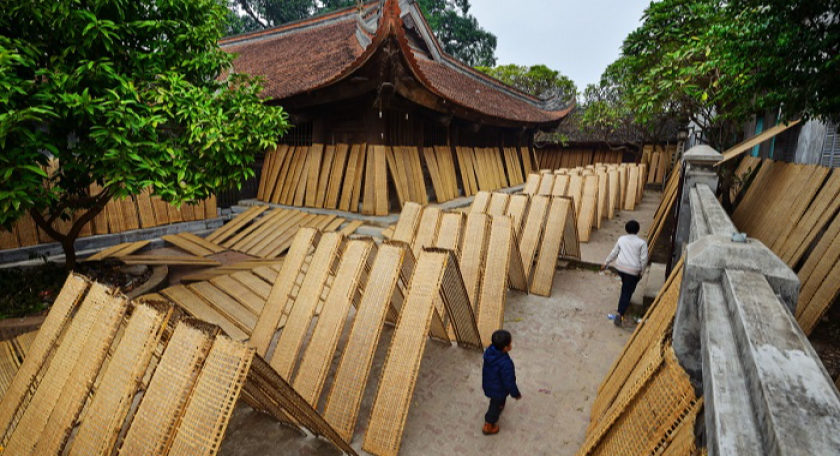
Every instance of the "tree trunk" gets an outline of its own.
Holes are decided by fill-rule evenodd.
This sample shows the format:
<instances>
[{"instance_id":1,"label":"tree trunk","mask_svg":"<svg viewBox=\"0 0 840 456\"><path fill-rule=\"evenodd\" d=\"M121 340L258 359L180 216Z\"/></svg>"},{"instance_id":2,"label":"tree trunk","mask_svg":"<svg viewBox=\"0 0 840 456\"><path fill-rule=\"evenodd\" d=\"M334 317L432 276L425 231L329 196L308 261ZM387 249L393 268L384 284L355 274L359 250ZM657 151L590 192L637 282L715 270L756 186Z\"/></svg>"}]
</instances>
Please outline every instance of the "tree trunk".
<instances>
[{"instance_id":1,"label":"tree trunk","mask_svg":"<svg viewBox=\"0 0 840 456\"><path fill-rule=\"evenodd\" d=\"M52 213L49 219L45 219L41 213L33 208L29 212L37 226L56 241L60 243L65 255L65 269L69 271L76 267L77 259L75 247L75 241L78 237L83 227L94 219L105 207L112 197L112 189L108 188L95 197L95 203L80 216L73 224L67 233L60 233L52 226L52 222L56 220L58 215Z\"/></svg>"},{"instance_id":2,"label":"tree trunk","mask_svg":"<svg viewBox=\"0 0 840 456\"><path fill-rule=\"evenodd\" d=\"M64 238L66 239L60 242L65 255L65 268L67 271L71 271L75 269L77 261L75 246L75 239Z\"/></svg>"}]
</instances>

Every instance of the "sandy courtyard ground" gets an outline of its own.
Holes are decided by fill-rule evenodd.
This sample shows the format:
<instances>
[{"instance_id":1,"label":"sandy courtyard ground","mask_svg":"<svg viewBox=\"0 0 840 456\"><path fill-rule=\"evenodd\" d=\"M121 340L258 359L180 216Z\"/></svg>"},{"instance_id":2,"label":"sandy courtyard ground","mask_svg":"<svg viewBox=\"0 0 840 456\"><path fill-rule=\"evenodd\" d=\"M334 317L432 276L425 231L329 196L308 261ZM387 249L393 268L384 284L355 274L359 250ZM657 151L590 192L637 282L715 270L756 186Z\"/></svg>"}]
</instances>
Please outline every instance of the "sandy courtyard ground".
<instances>
[{"instance_id":1,"label":"sandy courtyard ground","mask_svg":"<svg viewBox=\"0 0 840 456\"><path fill-rule=\"evenodd\" d=\"M574 455L584 441L591 406L600 384L632 332L632 327L616 328L605 316L616 309L621 280L614 274L602 275L592 269L571 269L557 270L551 296L547 298L509 291L505 315L505 328L513 332L513 358L523 399L519 401L509 400L500 420L501 433L492 437L480 433L487 402L481 389L482 353L429 340L421 365L400 451L401 456L452 454L469 456L508 455ZM305 436L279 424L272 418L240 404L235 411L220 452L222 456L335 455L341 454L328 441ZM610 251L616 239L623 234L625 222L633 217L641 223L644 237L662 193L647 191L643 201L636 211L621 214L594 232L590 243L582 245L583 262L600 264ZM361 454L364 435L385 356L394 328L387 326L378 348L370 381L366 390L352 446ZM321 410L339 360L336 356L322 396Z\"/></svg>"},{"instance_id":2,"label":"sandy courtyard ground","mask_svg":"<svg viewBox=\"0 0 840 456\"><path fill-rule=\"evenodd\" d=\"M483 436L481 430L486 404L481 388L481 352L449 346L430 340L427 345L409 414L400 452L403 456L445 454L476 455L573 455L583 442L591 405L600 383L630 335L630 329L617 329L605 316L614 309L620 285L616 277L582 269L567 269L557 271L551 298L531 296L518 292L509 292L505 326L514 336L512 353L523 398L519 402L510 399L500 421L501 433L495 436ZM240 404L231 422L220 454L228 456L287 455L339 455L329 442L301 435L276 423L273 419ZM353 445L362 455L361 446L378 380L393 328L387 326L377 353L371 383L367 388Z\"/></svg>"}]
</instances>

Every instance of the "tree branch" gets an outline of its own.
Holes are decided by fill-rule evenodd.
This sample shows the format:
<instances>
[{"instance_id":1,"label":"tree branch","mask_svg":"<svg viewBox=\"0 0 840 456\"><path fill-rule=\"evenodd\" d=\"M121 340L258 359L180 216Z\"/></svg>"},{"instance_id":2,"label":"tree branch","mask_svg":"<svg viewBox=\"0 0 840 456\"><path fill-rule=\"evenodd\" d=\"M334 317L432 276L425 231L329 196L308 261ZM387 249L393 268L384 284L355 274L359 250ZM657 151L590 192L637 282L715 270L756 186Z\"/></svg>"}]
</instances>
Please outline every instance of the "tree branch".
<instances>
[{"instance_id":1,"label":"tree branch","mask_svg":"<svg viewBox=\"0 0 840 456\"><path fill-rule=\"evenodd\" d=\"M247 14L263 28L267 28L268 24L262 21L255 12L251 9L246 0L239 0L238 3Z\"/></svg>"},{"instance_id":2,"label":"tree branch","mask_svg":"<svg viewBox=\"0 0 840 456\"><path fill-rule=\"evenodd\" d=\"M33 219L37 226L42 229L45 233L55 240L59 242L66 240L66 236L61 234L51 226L51 221L49 224L47 221L40 212L39 212L33 207L30 211L30 215Z\"/></svg>"}]
</instances>

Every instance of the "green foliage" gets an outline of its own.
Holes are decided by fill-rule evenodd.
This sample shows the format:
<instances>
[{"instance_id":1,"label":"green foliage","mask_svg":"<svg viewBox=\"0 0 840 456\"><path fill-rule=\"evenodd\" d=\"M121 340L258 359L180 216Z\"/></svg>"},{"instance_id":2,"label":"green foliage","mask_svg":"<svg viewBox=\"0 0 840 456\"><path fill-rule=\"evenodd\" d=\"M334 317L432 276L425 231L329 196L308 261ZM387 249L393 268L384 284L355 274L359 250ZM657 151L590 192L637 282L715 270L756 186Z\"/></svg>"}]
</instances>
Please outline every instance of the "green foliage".
<instances>
[{"instance_id":1,"label":"green foliage","mask_svg":"<svg viewBox=\"0 0 840 456\"><path fill-rule=\"evenodd\" d=\"M570 101L575 98L577 90L573 81L559 72L551 69L544 65L523 66L512 64L492 68L484 66L475 67L476 69L522 91L544 100L552 99L559 96L566 101Z\"/></svg>"},{"instance_id":2,"label":"green foliage","mask_svg":"<svg viewBox=\"0 0 840 456\"><path fill-rule=\"evenodd\" d=\"M7 225L29 211L41 228L69 248L84 223L75 223L69 233L51 232L50 222L60 217L68 220L72 211L88 211L91 219L111 197L124 198L150 187L165 200L177 203L205 198L218 189L232 186L253 175L250 165L257 154L272 146L287 127L286 116L281 108L266 106L260 98L260 82L239 74L217 79L230 69L231 56L219 49L220 26L228 11L214 0L157 0L87 1L84 6L73 0L42 2L8 0L0 17L0 149L0 224ZM49 154L61 163L46 187L43 167L48 164ZM100 194L90 195L87 188L95 182L104 188Z\"/></svg>"},{"instance_id":3,"label":"green foliage","mask_svg":"<svg viewBox=\"0 0 840 456\"><path fill-rule=\"evenodd\" d=\"M469 13L470 5L469 0L416 0L445 52L473 67L479 65L490 66L495 65L496 36L480 27L476 18ZM226 3L230 9L229 16L224 30L228 34L235 34L272 27L342 8L356 5L356 0L218 0Z\"/></svg>"},{"instance_id":4,"label":"green foliage","mask_svg":"<svg viewBox=\"0 0 840 456\"><path fill-rule=\"evenodd\" d=\"M469 13L470 5L469 0L418 0L417 2L424 14L431 28L435 33L445 52L471 66L480 66L491 67L496 64L495 51L497 44L496 36L480 27L476 18Z\"/></svg>"},{"instance_id":5,"label":"green foliage","mask_svg":"<svg viewBox=\"0 0 840 456\"><path fill-rule=\"evenodd\" d=\"M663 117L674 115L694 121L703 131L705 138L713 147L724 150L738 141L741 126L755 114L781 109L782 115L791 118L815 116L840 119L840 34L840 0L734 0L664 0L650 3L643 17L643 24L625 39L620 58L606 71L599 86L586 91L588 110L584 124L595 127L609 128L629 119L637 126L650 131Z\"/></svg>"},{"instance_id":6,"label":"green foliage","mask_svg":"<svg viewBox=\"0 0 840 456\"><path fill-rule=\"evenodd\" d=\"M715 41L715 63L742 85L748 96L753 97L757 110L765 110L783 106L782 115L789 118L806 117L830 118L840 122L840 12L840 0L733 0L725 7L723 20L711 27L709 34Z\"/></svg>"}]
</instances>

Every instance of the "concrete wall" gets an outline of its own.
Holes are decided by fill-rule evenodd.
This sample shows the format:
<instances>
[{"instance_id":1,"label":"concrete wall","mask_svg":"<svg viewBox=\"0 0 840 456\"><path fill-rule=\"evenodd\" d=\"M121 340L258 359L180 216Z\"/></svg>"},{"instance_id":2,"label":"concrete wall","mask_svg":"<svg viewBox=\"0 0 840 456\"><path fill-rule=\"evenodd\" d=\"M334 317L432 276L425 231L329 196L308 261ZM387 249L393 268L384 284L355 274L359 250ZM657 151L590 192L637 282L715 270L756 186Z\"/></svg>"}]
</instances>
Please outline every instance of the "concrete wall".
<instances>
[{"instance_id":1,"label":"concrete wall","mask_svg":"<svg viewBox=\"0 0 840 456\"><path fill-rule=\"evenodd\" d=\"M705 397L704 417L706 445L710 455L840 455L840 395L810 343L799 327L793 315L798 297L800 284L796 274L768 248L758 241L734 236L735 227L721 206L708 182L712 153L706 150L703 156L687 153L687 173L698 173L698 177L686 176L683 192L689 196L681 201L679 226L690 227L690 233L677 232L684 247L679 254L684 261L682 286L673 331L673 348L699 393Z\"/></svg>"},{"instance_id":2,"label":"concrete wall","mask_svg":"<svg viewBox=\"0 0 840 456\"><path fill-rule=\"evenodd\" d=\"M798 139L795 157L795 162L805 164L820 164L821 153L826 135L826 124L819 121L812 120L807 122L803 125Z\"/></svg>"}]
</instances>

